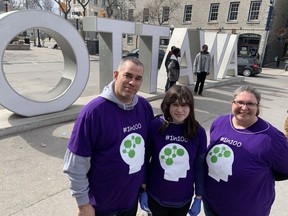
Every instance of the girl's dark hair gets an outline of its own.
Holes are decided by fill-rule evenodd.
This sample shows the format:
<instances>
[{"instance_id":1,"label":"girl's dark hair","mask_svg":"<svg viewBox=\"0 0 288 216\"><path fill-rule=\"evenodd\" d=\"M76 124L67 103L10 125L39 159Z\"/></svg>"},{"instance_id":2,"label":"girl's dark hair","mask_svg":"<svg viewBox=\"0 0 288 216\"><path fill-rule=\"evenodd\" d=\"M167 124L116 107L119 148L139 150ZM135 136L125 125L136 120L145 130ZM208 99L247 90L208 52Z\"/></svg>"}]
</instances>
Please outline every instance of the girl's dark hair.
<instances>
[{"instance_id":1,"label":"girl's dark hair","mask_svg":"<svg viewBox=\"0 0 288 216\"><path fill-rule=\"evenodd\" d=\"M177 101L180 105L187 104L190 108L190 112L187 118L185 119L184 124L184 137L188 139L193 137L196 136L199 125L195 118L194 107L194 100L193 95L190 89L186 86L178 85L174 85L167 91L161 104L161 109L165 119L168 122L164 122L163 124L159 129L159 133L163 133L167 127L169 123L173 121L172 117L170 114L170 106Z\"/></svg>"}]
</instances>

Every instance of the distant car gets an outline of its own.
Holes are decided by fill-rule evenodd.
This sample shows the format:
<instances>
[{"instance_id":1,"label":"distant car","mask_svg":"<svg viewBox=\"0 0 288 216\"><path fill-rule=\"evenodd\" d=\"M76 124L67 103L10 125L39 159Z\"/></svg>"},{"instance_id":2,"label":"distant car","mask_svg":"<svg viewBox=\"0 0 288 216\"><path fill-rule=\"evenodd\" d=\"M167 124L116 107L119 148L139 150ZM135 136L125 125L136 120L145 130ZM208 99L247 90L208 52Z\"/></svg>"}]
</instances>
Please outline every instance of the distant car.
<instances>
[{"instance_id":1,"label":"distant car","mask_svg":"<svg viewBox=\"0 0 288 216\"><path fill-rule=\"evenodd\" d=\"M137 49L134 49L131 51L127 53L123 53L122 56L122 58L129 57L127 56L132 56L138 58L139 56L139 48L135 48ZM159 48L158 64L158 68L160 68L165 55L165 51L160 49Z\"/></svg>"},{"instance_id":2,"label":"distant car","mask_svg":"<svg viewBox=\"0 0 288 216\"><path fill-rule=\"evenodd\" d=\"M238 62L238 75L242 75L247 77L250 76L254 76L261 73L262 71L262 69L260 65L258 60L256 58L246 57L238 56L237 60Z\"/></svg>"},{"instance_id":3,"label":"distant car","mask_svg":"<svg viewBox=\"0 0 288 216\"><path fill-rule=\"evenodd\" d=\"M133 50L129 52L125 52L122 54L122 58L129 57L134 57L138 58L139 56L139 49L137 48L135 49L133 49Z\"/></svg>"}]
</instances>

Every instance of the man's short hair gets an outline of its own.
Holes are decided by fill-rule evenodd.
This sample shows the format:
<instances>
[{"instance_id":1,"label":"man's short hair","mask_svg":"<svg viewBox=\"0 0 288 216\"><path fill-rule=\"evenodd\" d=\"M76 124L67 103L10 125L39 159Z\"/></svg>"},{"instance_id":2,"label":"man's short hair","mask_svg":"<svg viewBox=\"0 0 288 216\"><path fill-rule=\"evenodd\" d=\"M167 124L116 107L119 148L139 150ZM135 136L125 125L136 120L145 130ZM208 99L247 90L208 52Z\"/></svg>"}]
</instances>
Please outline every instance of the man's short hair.
<instances>
[{"instance_id":1,"label":"man's short hair","mask_svg":"<svg viewBox=\"0 0 288 216\"><path fill-rule=\"evenodd\" d=\"M128 56L130 57L126 57L121 60L118 68L118 72L121 68L125 67L126 62L130 61L131 62L137 66L139 66L143 68L144 71L144 66L143 64L138 58L134 57L130 56L132 57Z\"/></svg>"}]
</instances>

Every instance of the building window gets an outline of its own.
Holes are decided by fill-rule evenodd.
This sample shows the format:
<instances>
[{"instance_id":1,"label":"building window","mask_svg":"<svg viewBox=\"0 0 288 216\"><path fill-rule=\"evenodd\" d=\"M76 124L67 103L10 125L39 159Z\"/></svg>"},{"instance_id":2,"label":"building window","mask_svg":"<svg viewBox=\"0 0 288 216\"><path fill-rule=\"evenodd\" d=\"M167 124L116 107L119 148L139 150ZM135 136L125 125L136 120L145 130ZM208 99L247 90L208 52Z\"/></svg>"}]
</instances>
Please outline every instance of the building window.
<instances>
[{"instance_id":1,"label":"building window","mask_svg":"<svg viewBox=\"0 0 288 216\"><path fill-rule=\"evenodd\" d=\"M257 1L252 2L254 1L252 1L250 6L249 19L247 20L252 21L257 21L259 17L261 2Z\"/></svg>"},{"instance_id":2,"label":"building window","mask_svg":"<svg viewBox=\"0 0 288 216\"><path fill-rule=\"evenodd\" d=\"M127 35L127 44L133 44L133 35Z\"/></svg>"},{"instance_id":3,"label":"building window","mask_svg":"<svg viewBox=\"0 0 288 216\"><path fill-rule=\"evenodd\" d=\"M210 7L209 21L217 21L218 17L218 15L219 5L221 4L217 3L212 3Z\"/></svg>"},{"instance_id":4,"label":"building window","mask_svg":"<svg viewBox=\"0 0 288 216\"><path fill-rule=\"evenodd\" d=\"M162 22L168 21L169 20L169 16L170 8L168 7L163 7L162 16Z\"/></svg>"},{"instance_id":5,"label":"building window","mask_svg":"<svg viewBox=\"0 0 288 216\"><path fill-rule=\"evenodd\" d=\"M105 6L105 0L102 0L102 2L101 7L104 8Z\"/></svg>"},{"instance_id":6,"label":"building window","mask_svg":"<svg viewBox=\"0 0 288 216\"><path fill-rule=\"evenodd\" d=\"M228 17L228 21L236 21L237 19L239 6L240 4L240 2L232 2L231 4L230 2L230 7Z\"/></svg>"},{"instance_id":7,"label":"building window","mask_svg":"<svg viewBox=\"0 0 288 216\"><path fill-rule=\"evenodd\" d=\"M94 5L98 5L98 0L94 0Z\"/></svg>"},{"instance_id":8,"label":"building window","mask_svg":"<svg viewBox=\"0 0 288 216\"><path fill-rule=\"evenodd\" d=\"M143 11L143 21L144 23L148 23L149 19L149 9L148 8L144 8Z\"/></svg>"},{"instance_id":9,"label":"building window","mask_svg":"<svg viewBox=\"0 0 288 216\"><path fill-rule=\"evenodd\" d=\"M184 13L183 22L191 22L192 14L192 5L185 5Z\"/></svg>"},{"instance_id":10,"label":"building window","mask_svg":"<svg viewBox=\"0 0 288 216\"><path fill-rule=\"evenodd\" d=\"M133 9L129 9L128 12L128 19L129 21L133 21L134 19L133 12L135 11Z\"/></svg>"}]
</instances>

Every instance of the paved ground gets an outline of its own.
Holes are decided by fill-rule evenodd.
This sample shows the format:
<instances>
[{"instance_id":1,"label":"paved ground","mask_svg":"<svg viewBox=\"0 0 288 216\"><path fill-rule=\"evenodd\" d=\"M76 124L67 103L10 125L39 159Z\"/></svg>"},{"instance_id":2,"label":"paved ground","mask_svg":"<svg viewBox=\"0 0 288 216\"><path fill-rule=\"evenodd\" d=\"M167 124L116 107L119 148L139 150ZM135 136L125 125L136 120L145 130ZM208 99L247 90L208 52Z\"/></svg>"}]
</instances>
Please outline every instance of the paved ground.
<instances>
[{"instance_id":1,"label":"paved ground","mask_svg":"<svg viewBox=\"0 0 288 216\"><path fill-rule=\"evenodd\" d=\"M16 116L4 109L0 109L0 147L1 151L0 156L0 177L1 181L0 188L0 216L67 216L76 215L76 205L70 194L68 179L62 174L63 161L63 157L70 134L74 123L73 119L77 114L82 105L96 95L86 95L78 100L75 105L63 112L44 116L29 118L23 118ZM262 99L261 116L277 127L278 129L283 130L284 118L286 118L288 86L288 73L282 69L264 68L262 73L259 77L245 78L245 84L253 84L262 91ZM207 132L211 123L218 115L230 112L230 105L231 95L234 89L244 82L240 83L232 80L231 83L227 82L207 82L204 97L195 96L196 115L199 122L203 125ZM287 216L288 209L287 205L288 199L288 182L277 182L276 186L277 194L276 200L271 213L272 216ZM161 91L159 94L151 95L140 93L150 100L155 112L158 113L161 100ZM97 60L97 56L91 56L92 61ZM143 215L140 210L138 215ZM203 212L199 215L204 216Z\"/></svg>"}]
</instances>

